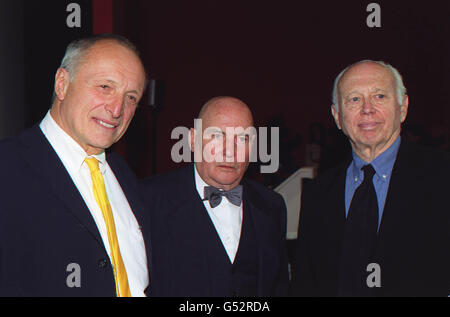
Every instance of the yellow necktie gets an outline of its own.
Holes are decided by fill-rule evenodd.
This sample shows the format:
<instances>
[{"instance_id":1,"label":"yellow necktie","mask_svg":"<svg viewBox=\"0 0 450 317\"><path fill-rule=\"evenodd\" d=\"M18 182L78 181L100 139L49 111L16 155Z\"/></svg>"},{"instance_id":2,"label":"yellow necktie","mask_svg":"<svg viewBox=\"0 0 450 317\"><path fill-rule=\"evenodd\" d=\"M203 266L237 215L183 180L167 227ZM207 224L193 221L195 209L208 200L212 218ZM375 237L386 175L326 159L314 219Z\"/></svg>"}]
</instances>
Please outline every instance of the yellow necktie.
<instances>
[{"instance_id":1,"label":"yellow necktie","mask_svg":"<svg viewBox=\"0 0 450 317\"><path fill-rule=\"evenodd\" d=\"M93 185L93 192L96 200L102 212L106 224L108 239L110 247L111 263L112 261L116 287L116 292L118 297L131 297L128 281L126 270L122 258L119 247L112 210L107 196L103 177L99 169L98 160L95 158L86 158L85 161L90 169Z\"/></svg>"}]
</instances>

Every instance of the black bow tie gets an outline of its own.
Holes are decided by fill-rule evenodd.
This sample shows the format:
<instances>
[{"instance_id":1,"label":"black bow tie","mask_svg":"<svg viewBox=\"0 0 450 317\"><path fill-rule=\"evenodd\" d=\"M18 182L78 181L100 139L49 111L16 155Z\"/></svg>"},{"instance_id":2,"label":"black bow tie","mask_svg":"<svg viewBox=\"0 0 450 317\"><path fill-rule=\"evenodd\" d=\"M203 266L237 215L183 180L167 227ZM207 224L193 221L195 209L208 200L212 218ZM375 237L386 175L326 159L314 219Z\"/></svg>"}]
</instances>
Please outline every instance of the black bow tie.
<instances>
[{"instance_id":1,"label":"black bow tie","mask_svg":"<svg viewBox=\"0 0 450 317\"><path fill-rule=\"evenodd\" d=\"M209 200L210 205L213 209L218 206L222 200L222 196L225 196L228 200L228 201L237 206L240 206L242 201L242 185L238 185L238 186L228 191L222 191L212 186L206 186L204 189L204 200Z\"/></svg>"}]
</instances>

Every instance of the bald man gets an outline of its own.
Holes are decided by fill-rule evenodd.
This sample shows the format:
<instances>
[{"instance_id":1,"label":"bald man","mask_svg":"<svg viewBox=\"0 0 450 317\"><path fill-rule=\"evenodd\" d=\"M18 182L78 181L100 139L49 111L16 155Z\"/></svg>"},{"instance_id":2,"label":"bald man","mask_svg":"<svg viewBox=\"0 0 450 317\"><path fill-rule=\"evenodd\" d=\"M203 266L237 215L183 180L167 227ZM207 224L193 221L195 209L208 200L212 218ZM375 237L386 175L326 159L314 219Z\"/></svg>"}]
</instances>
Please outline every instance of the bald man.
<instances>
[{"instance_id":1,"label":"bald man","mask_svg":"<svg viewBox=\"0 0 450 317\"><path fill-rule=\"evenodd\" d=\"M196 162L166 175L159 176L142 182L142 195L151 214L153 271L150 293L154 296L214 297L247 296L274 296L287 294L288 280L288 268L285 244L286 226L286 207L281 196L257 183L243 178L249 164L250 147L254 136L249 132L253 124L252 113L245 103L233 97L216 97L207 102L200 111L201 126L191 129L191 146Z\"/></svg>"},{"instance_id":2,"label":"bald man","mask_svg":"<svg viewBox=\"0 0 450 317\"><path fill-rule=\"evenodd\" d=\"M347 137L352 147L352 159L318 177L303 191L296 258L292 271L294 295L309 296L448 296L450 292L450 245L448 183L450 176L450 160L448 155L405 142L400 136L401 126L406 118L408 110L408 98L401 76L397 70L387 63L364 60L349 66L337 76L333 91L332 114L337 125Z\"/></svg>"}]
</instances>

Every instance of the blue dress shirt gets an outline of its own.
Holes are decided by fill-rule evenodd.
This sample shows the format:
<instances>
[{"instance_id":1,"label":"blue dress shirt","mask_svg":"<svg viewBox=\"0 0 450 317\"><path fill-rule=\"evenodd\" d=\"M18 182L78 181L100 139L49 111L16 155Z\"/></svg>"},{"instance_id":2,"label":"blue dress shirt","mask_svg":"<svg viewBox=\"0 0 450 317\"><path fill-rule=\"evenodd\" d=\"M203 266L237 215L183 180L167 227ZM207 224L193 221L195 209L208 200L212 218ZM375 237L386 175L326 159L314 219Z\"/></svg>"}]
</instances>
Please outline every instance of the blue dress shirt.
<instances>
[{"instance_id":1,"label":"blue dress shirt","mask_svg":"<svg viewBox=\"0 0 450 317\"><path fill-rule=\"evenodd\" d=\"M364 161L359 157L358 157L354 151L352 152L353 160L347 170L346 176L345 197L345 211L347 216L351 201L355 191L363 181L364 173L361 169L364 165L371 164L376 172L373 178L373 182L377 197L379 213L378 214L378 225L380 224L383 212L393 166L395 162L400 145L401 140L400 135L390 147L377 157L370 163Z\"/></svg>"}]
</instances>

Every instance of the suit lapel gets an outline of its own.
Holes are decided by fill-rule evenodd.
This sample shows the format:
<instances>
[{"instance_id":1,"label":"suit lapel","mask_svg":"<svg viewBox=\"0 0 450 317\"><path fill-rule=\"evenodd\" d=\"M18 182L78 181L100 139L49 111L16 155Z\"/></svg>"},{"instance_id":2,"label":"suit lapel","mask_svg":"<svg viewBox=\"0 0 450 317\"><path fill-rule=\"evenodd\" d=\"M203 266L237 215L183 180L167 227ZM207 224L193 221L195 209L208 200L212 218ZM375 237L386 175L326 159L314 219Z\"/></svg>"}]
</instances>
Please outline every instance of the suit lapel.
<instances>
[{"instance_id":1,"label":"suit lapel","mask_svg":"<svg viewBox=\"0 0 450 317\"><path fill-rule=\"evenodd\" d=\"M421 207L415 205L418 201L410 198L419 197L423 194L417 184L417 174L420 174L414 166L414 155L409 153L409 146L402 141L396 161L393 168L385 203L379 231L379 238L381 242L388 236L396 236L398 229L409 223L408 219L417 216L414 211Z\"/></svg>"},{"instance_id":2,"label":"suit lapel","mask_svg":"<svg viewBox=\"0 0 450 317\"><path fill-rule=\"evenodd\" d=\"M324 278L325 280L337 282L338 274L338 266L342 244L342 240L345 227L345 194L346 172L349 162L345 162L332 173L314 184L311 189L315 192L311 195L305 196L305 198L310 196L311 201L301 201L306 205L301 207L309 210L310 216L314 219L312 227L315 232L310 232L314 238L315 247L311 252L315 254L315 262L318 263L315 274Z\"/></svg>"},{"instance_id":3,"label":"suit lapel","mask_svg":"<svg viewBox=\"0 0 450 317\"><path fill-rule=\"evenodd\" d=\"M340 252L342 240L344 232L346 219L345 210L345 197L346 175L348 164L344 164L342 168L337 171L336 180L332 182L333 185L329 188L329 195L327 203L329 207L327 211L327 218L328 224L327 229L330 233L326 235L330 238L329 242L332 246L330 255L332 258L336 258ZM334 208L334 206L337 206L337 212L331 212Z\"/></svg>"},{"instance_id":4,"label":"suit lapel","mask_svg":"<svg viewBox=\"0 0 450 317\"><path fill-rule=\"evenodd\" d=\"M66 206L66 211L70 212L79 222L83 226L86 228L95 240L104 247L102 240L94 220L83 199L61 161L38 126L37 125L32 128L24 132L20 137L21 145L19 149L24 160L28 166L41 180L43 186L48 186L59 200Z\"/></svg>"},{"instance_id":5,"label":"suit lapel","mask_svg":"<svg viewBox=\"0 0 450 317\"><path fill-rule=\"evenodd\" d=\"M212 283L212 268L216 256L224 256L228 257L215 228L197 191L195 183L194 170L194 165L192 164L181 171L180 180L177 184L174 184L174 191L179 195L178 199L174 200L174 205L168 209L170 213L165 217L167 230L173 237L172 241L177 244L180 240L179 237L189 237L181 242L185 244L186 250L190 252L188 256L197 256L201 257L199 262L201 266L194 268L205 277L197 283L208 283L203 287L207 288L206 294L215 294ZM223 253L218 255L217 250Z\"/></svg>"}]
</instances>

